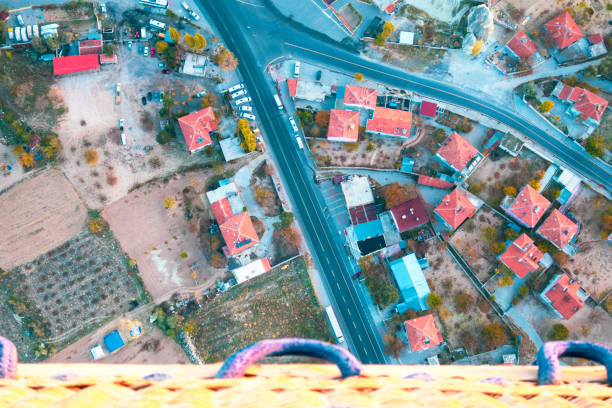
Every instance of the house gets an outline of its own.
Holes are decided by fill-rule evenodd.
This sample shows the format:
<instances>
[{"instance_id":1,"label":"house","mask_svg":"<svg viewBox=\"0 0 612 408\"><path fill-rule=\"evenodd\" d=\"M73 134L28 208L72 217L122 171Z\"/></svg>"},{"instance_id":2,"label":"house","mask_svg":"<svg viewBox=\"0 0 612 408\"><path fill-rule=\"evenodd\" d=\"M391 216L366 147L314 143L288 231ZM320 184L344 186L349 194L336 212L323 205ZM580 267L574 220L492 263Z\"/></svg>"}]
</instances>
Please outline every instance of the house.
<instances>
[{"instance_id":1,"label":"house","mask_svg":"<svg viewBox=\"0 0 612 408\"><path fill-rule=\"evenodd\" d=\"M199 151L212 144L210 133L218 130L217 120L211 107L208 107L181 117L177 120L184 138L187 148L191 154Z\"/></svg>"},{"instance_id":2,"label":"house","mask_svg":"<svg viewBox=\"0 0 612 408\"><path fill-rule=\"evenodd\" d=\"M178 71L186 75L204 77L205 75L208 58L204 55L197 54L186 52L183 57L181 65Z\"/></svg>"},{"instance_id":3,"label":"house","mask_svg":"<svg viewBox=\"0 0 612 408\"><path fill-rule=\"evenodd\" d=\"M436 326L435 321L432 314L428 314L417 318L405 321L404 324L408 338L411 352L414 352L434 347L442 343L443 339L440 331Z\"/></svg>"},{"instance_id":4,"label":"house","mask_svg":"<svg viewBox=\"0 0 612 408\"><path fill-rule=\"evenodd\" d=\"M345 108L350 109L367 109L374 110L376 106L377 96L377 91L373 89L365 88L353 85L345 85L343 103Z\"/></svg>"},{"instance_id":5,"label":"house","mask_svg":"<svg viewBox=\"0 0 612 408\"><path fill-rule=\"evenodd\" d=\"M326 97L332 93L332 89L330 85L325 85L319 82L308 81L301 79L297 81L295 95L295 99L307 100L317 102L323 102Z\"/></svg>"},{"instance_id":6,"label":"house","mask_svg":"<svg viewBox=\"0 0 612 408\"><path fill-rule=\"evenodd\" d=\"M438 150L435 157L444 164L457 172L461 172L468 167L472 169L472 161L480 160L482 157L477 149L461 136L457 132L453 131L445 140L442 145Z\"/></svg>"},{"instance_id":7,"label":"house","mask_svg":"<svg viewBox=\"0 0 612 408\"><path fill-rule=\"evenodd\" d=\"M297 90L298 79L296 78L287 78L286 82L287 82L288 89L289 93L289 96L293 98L296 96Z\"/></svg>"},{"instance_id":8,"label":"house","mask_svg":"<svg viewBox=\"0 0 612 408\"><path fill-rule=\"evenodd\" d=\"M236 184L223 181L217 189L206 192L206 195L211 207L213 214L219 225L224 223L233 216L244 211L245 206L238 192Z\"/></svg>"},{"instance_id":9,"label":"house","mask_svg":"<svg viewBox=\"0 0 612 408\"><path fill-rule=\"evenodd\" d=\"M564 49L584 36L582 32L574 20L568 12L563 13L544 24L544 28L549 36L554 39L559 49Z\"/></svg>"},{"instance_id":10,"label":"house","mask_svg":"<svg viewBox=\"0 0 612 408\"><path fill-rule=\"evenodd\" d=\"M62 57L53 57L53 69L54 75L62 75L80 72L96 70L100 68L98 54L88 54L86 55L78 55Z\"/></svg>"},{"instance_id":11,"label":"house","mask_svg":"<svg viewBox=\"0 0 612 408\"><path fill-rule=\"evenodd\" d=\"M248 212L244 212L233 216L223 223L219 227L226 244L223 248L224 254L228 257L239 253L259 243L259 239L255 230Z\"/></svg>"},{"instance_id":12,"label":"house","mask_svg":"<svg viewBox=\"0 0 612 408\"><path fill-rule=\"evenodd\" d=\"M368 203L368 204L356 206L349 208L349 214L352 225L357 225L376 220L378 217L376 206L374 203Z\"/></svg>"},{"instance_id":13,"label":"house","mask_svg":"<svg viewBox=\"0 0 612 408\"><path fill-rule=\"evenodd\" d=\"M568 103L569 105L567 112L569 115L580 117L587 125L598 126L605 111L608 105L608 101L598 95L593 93L589 90L578 87L572 87L560 81L558 81L552 93L552 95Z\"/></svg>"},{"instance_id":14,"label":"house","mask_svg":"<svg viewBox=\"0 0 612 408\"><path fill-rule=\"evenodd\" d=\"M456 230L467 218L472 217L476 212L476 206L457 188L443 198L441 203L435 208L434 213L438 216L438 220L448 229Z\"/></svg>"},{"instance_id":15,"label":"house","mask_svg":"<svg viewBox=\"0 0 612 408\"><path fill-rule=\"evenodd\" d=\"M102 53L103 44L102 43L102 39L95 39L91 40L84 40L78 42L78 49L79 55L100 54Z\"/></svg>"},{"instance_id":16,"label":"house","mask_svg":"<svg viewBox=\"0 0 612 408\"><path fill-rule=\"evenodd\" d=\"M377 219L349 227L350 233L353 236L360 253L363 256L376 252L386 247L386 242L384 238L384 229L380 219Z\"/></svg>"},{"instance_id":17,"label":"house","mask_svg":"<svg viewBox=\"0 0 612 408\"><path fill-rule=\"evenodd\" d=\"M414 253L412 253L389 263L390 268L396 284L398 288L402 302L397 304L397 312L401 314L410 309L417 311L427 310L426 298L431 292L418 259Z\"/></svg>"},{"instance_id":18,"label":"house","mask_svg":"<svg viewBox=\"0 0 612 408\"><path fill-rule=\"evenodd\" d=\"M542 301L549 306L558 318L569 319L578 311L583 307L588 295L580 286L578 282L571 278L565 272L554 277L539 296Z\"/></svg>"},{"instance_id":19,"label":"house","mask_svg":"<svg viewBox=\"0 0 612 408\"><path fill-rule=\"evenodd\" d=\"M366 132L378 135L388 136L409 137L412 119L412 113L407 111L393 109L381 107L376 107L372 118L367 121Z\"/></svg>"},{"instance_id":20,"label":"house","mask_svg":"<svg viewBox=\"0 0 612 408\"><path fill-rule=\"evenodd\" d=\"M506 49L514 56L519 59L526 59L532 56L536 52L538 48L535 42L529 38L525 32L520 29L510 40L506 45Z\"/></svg>"},{"instance_id":21,"label":"house","mask_svg":"<svg viewBox=\"0 0 612 408\"><path fill-rule=\"evenodd\" d=\"M540 226L537 230L538 234L549 241L558 249L562 250L573 241L580 227L558 210L554 209L545 221Z\"/></svg>"},{"instance_id":22,"label":"house","mask_svg":"<svg viewBox=\"0 0 612 408\"><path fill-rule=\"evenodd\" d=\"M124 346L125 344L123 340L118 331L119 330L114 330L114 331L106 335L103 339L104 344L110 353L112 353L118 349Z\"/></svg>"},{"instance_id":23,"label":"house","mask_svg":"<svg viewBox=\"0 0 612 408\"><path fill-rule=\"evenodd\" d=\"M231 271L238 285L246 281L262 274L270 270L271 268L268 258L263 258L254 261L248 264L232 270Z\"/></svg>"},{"instance_id":24,"label":"house","mask_svg":"<svg viewBox=\"0 0 612 408\"><path fill-rule=\"evenodd\" d=\"M374 198L368 177L364 176L353 176L348 180L341 183L341 187L346 203L348 209L359 206L364 206L371 203L374 203Z\"/></svg>"},{"instance_id":25,"label":"house","mask_svg":"<svg viewBox=\"0 0 612 408\"><path fill-rule=\"evenodd\" d=\"M102 348L99 344L95 345L89 349L90 354L93 360L97 360L104 357L106 355L105 354Z\"/></svg>"},{"instance_id":26,"label":"house","mask_svg":"<svg viewBox=\"0 0 612 408\"><path fill-rule=\"evenodd\" d=\"M525 185L519 192L517 196L514 200L511 205L504 204L506 200L502 203L502 207L506 213L516 220L522 225L527 228L533 228L539 221L550 206L550 202L533 188L529 185Z\"/></svg>"},{"instance_id":27,"label":"house","mask_svg":"<svg viewBox=\"0 0 612 408\"><path fill-rule=\"evenodd\" d=\"M359 131L359 119L360 115L358 111L335 109L330 109L330 115L327 138L332 141L353 142L357 142Z\"/></svg>"},{"instance_id":28,"label":"house","mask_svg":"<svg viewBox=\"0 0 612 408\"><path fill-rule=\"evenodd\" d=\"M419 112L421 116L429 117L431 118L435 118L437 113L437 105L436 103L423 100L420 104Z\"/></svg>"},{"instance_id":29,"label":"house","mask_svg":"<svg viewBox=\"0 0 612 408\"><path fill-rule=\"evenodd\" d=\"M443 189L449 189L455 186L454 184L448 181L443 180L419 174L418 180L418 184Z\"/></svg>"},{"instance_id":30,"label":"house","mask_svg":"<svg viewBox=\"0 0 612 408\"><path fill-rule=\"evenodd\" d=\"M539 262L543 256L542 252L538 248L527 234L522 234L511 243L499 257L499 260L511 270L520 278L524 278L530 273L534 272L539 269Z\"/></svg>"},{"instance_id":31,"label":"house","mask_svg":"<svg viewBox=\"0 0 612 408\"><path fill-rule=\"evenodd\" d=\"M400 31L399 38L399 44L406 45L413 45L414 43L415 33L413 32L404 31Z\"/></svg>"},{"instance_id":32,"label":"house","mask_svg":"<svg viewBox=\"0 0 612 408\"><path fill-rule=\"evenodd\" d=\"M373 0L372 2L381 10L382 10L389 14L393 13L395 11L397 0Z\"/></svg>"},{"instance_id":33,"label":"house","mask_svg":"<svg viewBox=\"0 0 612 408\"><path fill-rule=\"evenodd\" d=\"M420 198L415 198L393 207L391 207L389 211L394 222L397 228L400 233L407 231L425 224L429 221L428 215L423 203Z\"/></svg>"},{"instance_id":34,"label":"house","mask_svg":"<svg viewBox=\"0 0 612 408\"><path fill-rule=\"evenodd\" d=\"M588 58L595 58L599 56L603 55L607 53L607 48L604 41L601 33L597 33L599 34L592 35L588 37L589 45L587 52Z\"/></svg>"}]
</instances>

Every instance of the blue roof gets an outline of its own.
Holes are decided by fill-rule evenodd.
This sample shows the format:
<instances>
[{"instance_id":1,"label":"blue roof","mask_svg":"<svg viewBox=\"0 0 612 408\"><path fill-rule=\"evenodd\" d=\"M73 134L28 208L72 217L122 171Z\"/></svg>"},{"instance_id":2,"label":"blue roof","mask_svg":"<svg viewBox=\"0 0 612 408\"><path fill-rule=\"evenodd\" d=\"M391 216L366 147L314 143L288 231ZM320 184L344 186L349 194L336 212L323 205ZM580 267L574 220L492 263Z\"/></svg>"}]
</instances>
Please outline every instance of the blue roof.
<instances>
[{"instance_id":1,"label":"blue roof","mask_svg":"<svg viewBox=\"0 0 612 408\"><path fill-rule=\"evenodd\" d=\"M401 171L404 172L412 173L415 161L413 158L405 157L402 160L401 167Z\"/></svg>"},{"instance_id":2,"label":"blue roof","mask_svg":"<svg viewBox=\"0 0 612 408\"><path fill-rule=\"evenodd\" d=\"M384 232L381 220L377 219L372 221L371 221L360 224L354 226L354 230L357 240L357 241L361 241L378 236L384 235Z\"/></svg>"},{"instance_id":3,"label":"blue roof","mask_svg":"<svg viewBox=\"0 0 612 408\"><path fill-rule=\"evenodd\" d=\"M218 183L220 187L226 185L230 184L228 179L223 179L218 182Z\"/></svg>"},{"instance_id":4,"label":"blue roof","mask_svg":"<svg viewBox=\"0 0 612 408\"><path fill-rule=\"evenodd\" d=\"M391 270L397 284L403 300L405 309L413 309L417 311L427 310L426 297L430 293L430 289L424 275L418 260L415 254L412 253L404 257L390 263Z\"/></svg>"},{"instance_id":5,"label":"blue roof","mask_svg":"<svg viewBox=\"0 0 612 408\"><path fill-rule=\"evenodd\" d=\"M117 330L114 331L105 336L103 340L106 347L110 353L111 353L120 348L125 344Z\"/></svg>"}]
</instances>

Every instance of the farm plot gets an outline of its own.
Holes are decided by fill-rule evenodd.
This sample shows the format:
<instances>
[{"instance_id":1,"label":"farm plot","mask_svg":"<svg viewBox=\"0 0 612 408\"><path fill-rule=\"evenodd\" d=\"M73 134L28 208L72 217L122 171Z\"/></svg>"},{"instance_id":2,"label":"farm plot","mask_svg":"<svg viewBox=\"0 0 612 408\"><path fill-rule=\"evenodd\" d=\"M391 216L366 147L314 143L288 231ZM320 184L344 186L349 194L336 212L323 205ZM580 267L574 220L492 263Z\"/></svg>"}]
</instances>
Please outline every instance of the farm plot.
<instances>
[{"instance_id":1,"label":"farm plot","mask_svg":"<svg viewBox=\"0 0 612 408\"><path fill-rule=\"evenodd\" d=\"M187 321L193 328L192 338L202 360L206 363L222 361L232 353L250 344L263 339L285 337L298 337L319 339L327 341L333 341L328 325L312 288L304 260L300 257L284 270L278 268L231 289L215 298L205 306L187 317Z\"/></svg>"},{"instance_id":2,"label":"farm plot","mask_svg":"<svg viewBox=\"0 0 612 408\"><path fill-rule=\"evenodd\" d=\"M0 196L0 229L2 236L0 243L0 268L11 269L21 264L32 260L63 243L81 231L85 223L87 211L73 187L60 171L51 168L15 186Z\"/></svg>"},{"instance_id":3,"label":"farm plot","mask_svg":"<svg viewBox=\"0 0 612 408\"><path fill-rule=\"evenodd\" d=\"M30 302L35 306L43 320L48 323L46 333L51 339L63 342L82 334L101 322L129 309L131 301L146 302L147 296L138 277L128 265L127 260L110 234L103 236L96 236L87 231L79 234L71 240L35 259L10 271L4 277L4 284L12 289L14 296L21 302ZM20 309L18 303L15 308Z\"/></svg>"},{"instance_id":4,"label":"farm plot","mask_svg":"<svg viewBox=\"0 0 612 408\"><path fill-rule=\"evenodd\" d=\"M488 272L492 264L494 263L502 244L505 240L503 234L503 227L505 220L500 216L484 205L477 214L463 224L453 235L450 242L457 250L469 265L480 280L485 281L489 276Z\"/></svg>"}]
</instances>

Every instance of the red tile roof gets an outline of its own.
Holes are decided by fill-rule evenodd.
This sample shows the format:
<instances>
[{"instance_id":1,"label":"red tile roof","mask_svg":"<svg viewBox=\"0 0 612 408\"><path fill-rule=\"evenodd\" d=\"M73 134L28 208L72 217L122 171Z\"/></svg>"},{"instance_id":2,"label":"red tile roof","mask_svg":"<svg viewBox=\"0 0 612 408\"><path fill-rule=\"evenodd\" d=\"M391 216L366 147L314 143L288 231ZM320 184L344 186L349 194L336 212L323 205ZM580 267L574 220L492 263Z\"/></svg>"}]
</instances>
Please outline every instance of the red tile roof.
<instances>
[{"instance_id":1,"label":"red tile roof","mask_svg":"<svg viewBox=\"0 0 612 408\"><path fill-rule=\"evenodd\" d=\"M396 206L390 208L390 212L397 227L400 233L422 225L429 221L428 215L423 203L419 198L414 198Z\"/></svg>"},{"instance_id":2,"label":"red tile roof","mask_svg":"<svg viewBox=\"0 0 612 408\"><path fill-rule=\"evenodd\" d=\"M454 130L447 139L443 142L442 146L438 149L437 154L458 171L462 171L478 153L478 150L465 139L456 132Z\"/></svg>"},{"instance_id":3,"label":"red tile roof","mask_svg":"<svg viewBox=\"0 0 612 408\"><path fill-rule=\"evenodd\" d=\"M456 189L444 197L438 207L436 207L435 212L449 224L454 229L458 228L467 218L471 217L475 214L476 210L475 206L467 199L463 193L457 189Z\"/></svg>"},{"instance_id":4,"label":"red tile roof","mask_svg":"<svg viewBox=\"0 0 612 408\"><path fill-rule=\"evenodd\" d=\"M347 105L351 105L358 106L366 108L374 109L376 105L377 91L373 89L365 88L353 85L345 85L344 104Z\"/></svg>"},{"instance_id":5,"label":"red tile roof","mask_svg":"<svg viewBox=\"0 0 612 408\"><path fill-rule=\"evenodd\" d=\"M434 118L435 118L437 110L437 104L432 102L422 100L420 107L420 115L429 117Z\"/></svg>"},{"instance_id":6,"label":"red tile roof","mask_svg":"<svg viewBox=\"0 0 612 408\"><path fill-rule=\"evenodd\" d=\"M571 220L558 210L554 209L549 216L538 229L537 233L544 237L558 248L563 249L574 237L578 230L578 226Z\"/></svg>"},{"instance_id":7,"label":"red tile roof","mask_svg":"<svg viewBox=\"0 0 612 408\"><path fill-rule=\"evenodd\" d=\"M297 91L297 87L298 79L296 78L288 78L286 81L288 86L289 92L290 97L295 97Z\"/></svg>"},{"instance_id":8,"label":"red tile roof","mask_svg":"<svg viewBox=\"0 0 612 408\"><path fill-rule=\"evenodd\" d=\"M330 118L328 128L328 139L332 139L347 141L352 141L356 142L358 140L359 126L359 119L360 115L358 111L343 110L337 109L330 109Z\"/></svg>"},{"instance_id":9,"label":"red tile roof","mask_svg":"<svg viewBox=\"0 0 612 408\"><path fill-rule=\"evenodd\" d=\"M597 33L588 37L588 41L592 44L596 44L601 43L603 42L603 38L601 33Z\"/></svg>"},{"instance_id":10,"label":"red tile roof","mask_svg":"<svg viewBox=\"0 0 612 408\"><path fill-rule=\"evenodd\" d=\"M189 151L194 151L213 143L209 133L218 129L217 121L211 107L208 107L177 119Z\"/></svg>"},{"instance_id":11,"label":"red tile roof","mask_svg":"<svg viewBox=\"0 0 612 408\"><path fill-rule=\"evenodd\" d=\"M99 56L99 60L101 64L108 64L117 63L117 58L116 54L108 55L104 54L100 54Z\"/></svg>"},{"instance_id":12,"label":"red tile roof","mask_svg":"<svg viewBox=\"0 0 612 408\"><path fill-rule=\"evenodd\" d=\"M500 260L520 278L524 278L528 274L537 270L539 267L538 263L543 256L540 250L526 234L522 234L504 251L500 257Z\"/></svg>"},{"instance_id":13,"label":"red tile roof","mask_svg":"<svg viewBox=\"0 0 612 408\"><path fill-rule=\"evenodd\" d=\"M534 41L529 38L523 30L519 30L511 39L506 45L520 58L528 58L536 52L538 48Z\"/></svg>"},{"instance_id":14,"label":"red tile roof","mask_svg":"<svg viewBox=\"0 0 612 408\"><path fill-rule=\"evenodd\" d=\"M568 99L574 102L573 108L580 112L580 118L584 120L591 118L597 122L600 122L604 112L608 105L608 101L598 95L593 93L589 90L578 87L574 87L571 93L567 99ZM562 95L566 88L564 88L561 94Z\"/></svg>"},{"instance_id":15,"label":"red tile roof","mask_svg":"<svg viewBox=\"0 0 612 408\"><path fill-rule=\"evenodd\" d=\"M405 321L404 324L409 341L411 351L413 352L433 347L438 345L443 342L443 339L439 329L436 326L433 315L429 314L417 318Z\"/></svg>"},{"instance_id":16,"label":"red tile roof","mask_svg":"<svg viewBox=\"0 0 612 408\"><path fill-rule=\"evenodd\" d=\"M54 75L60 75L73 73L92 70L99 69L99 64L98 55L92 54L88 55L84 55L60 57L53 58L53 67Z\"/></svg>"},{"instance_id":17,"label":"red tile roof","mask_svg":"<svg viewBox=\"0 0 612 408\"><path fill-rule=\"evenodd\" d=\"M570 96L571 95L574 88L566 84L564 84L564 86L561 91L559 95L559 98L565 100L567 100Z\"/></svg>"},{"instance_id":18,"label":"red tile roof","mask_svg":"<svg viewBox=\"0 0 612 408\"><path fill-rule=\"evenodd\" d=\"M533 188L529 185L525 185L520 191L510 208L506 210L510 214L524 225L530 228L534 227L549 207L551 203Z\"/></svg>"},{"instance_id":19,"label":"red tile roof","mask_svg":"<svg viewBox=\"0 0 612 408\"><path fill-rule=\"evenodd\" d=\"M572 280L566 273L559 275L555 283L543 295L551 301L553 308L559 312L565 319L569 319L579 310L584 306L584 303L578 295L578 292L581 288L578 282Z\"/></svg>"},{"instance_id":20,"label":"red tile roof","mask_svg":"<svg viewBox=\"0 0 612 408\"><path fill-rule=\"evenodd\" d=\"M233 216L233 212L232 211L231 206L227 197L223 198L223 199L216 201L211 204L211 208L214 216L220 226L227 221L227 220Z\"/></svg>"},{"instance_id":21,"label":"red tile roof","mask_svg":"<svg viewBox=\"0 0 612 408\"><path fill-rule=\"evenodd\" d=\"M423 175L420 174L418 180L418 184L425 185L429 186L444 189L451 188L455 185L453 183L435 178Z\"/></svg>"},{"instance_id":22,"label":"red tile roof","mask_svg":"<svg viewBox=\"0 0 612 408\"><path fill-rule=\"evenodd\" d=\"M367 121L366 131L381 133L381 134L405 137L409 137L412 118L412 112L380 107L376 107L372 118Z\"/></svg>"},{"instance_id":23,"label":"red tile roof","mask_svg":"<svg viewBox=\"0 0 612 408\"><path fill-rule=\"evenodd\" d=\"M78 44L79 54L81 55L96 54L100 54L102 51L102 39L96 39L92 40L87 40L79 41Z\"/></svg>"},{"instance_id":24,"label":"red tile roof","mask_svg":"<svg viewBox=\"0 0 612 408\"><path fill-rule=\"evenodd\" d=\"M392 3L385 8L385 11L389 14L391 14L394 10L395 12L396 5L395 1L394 3Z\"/></svg>"},{"instance_id":25,"label":"red tile roof","mask_svg":"<svg viewBox=\"0 0 612 408\"><path fill-rule=\"evenodd\" d=\"M249 215L248 212L243 212L228 219L224 224L220 225L220 229L227 246L223 249L226 255L233 255L238 253L257 244L259 240Z\"/></svg>"},{"instance_id":26,"label":"red tile roof","mask_svg":"<svg viewBox=\"0 0 612 408\"><path fill-rule=\"evenodd\" d=\"M545 23L544 26L549 33L556 42L559 48L563 49L583 37L583 33L582 32L568 12L565 12Z\"/></svg>"}]
</instances>

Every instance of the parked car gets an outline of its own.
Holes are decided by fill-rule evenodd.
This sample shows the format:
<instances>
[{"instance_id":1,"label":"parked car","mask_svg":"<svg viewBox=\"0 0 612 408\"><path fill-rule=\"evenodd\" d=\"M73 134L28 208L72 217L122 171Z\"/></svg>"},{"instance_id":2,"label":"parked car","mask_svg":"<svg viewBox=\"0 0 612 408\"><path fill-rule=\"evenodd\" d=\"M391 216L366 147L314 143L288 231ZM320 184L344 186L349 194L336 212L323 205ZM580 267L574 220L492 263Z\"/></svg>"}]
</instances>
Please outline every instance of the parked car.
<instances>
[{"instance_id":1,"label":"parked car","mask_svg":"<svg viewBox=\"0 0 612 408\"><path fill-rule=\"evenodd\" d=\"M158 91L155 91L153 95L153 100L157 102L160 100Z\"/></svg>"},{"instance_id":2,"label":"parked car","mask_svg":"<svg viewBox=\"0 0 612 408\"><path fill-rule=\"evenodd\" d=\"M248 106L241 106L239 107L239 111L253 112L252 111L252 107L247 105Z\"/></svg>"},{"instance_id":3,"label":"parked car","mask_svg":"<svg viewBox=\"0 0 612 408\"><path fill-rule=\"evenodd\" d=\"M117 95L119 95L121 90L121 85L122 84L118 83L117 82L115 90Z\"/></svg>"},{"instance_id":4,"label":"parked car","mask_svg":"<svg viewBox=\"0 0 612 408\"><path fill-rule=\"evenodd\" d=\"M315 79L318 81L320 81L322 76L322 71L320 70L316 72Z\"/></svg>"},{"instance_id":5,"label":"parked car","mask_svg":"<svg viewBox=\"0 0 612 408\"><path fill-rule=\"evenodd\" d=\"M147 46L144 47L144 52L142 53L146 56L149 55L149 47Z\"/></svg>"},{"instance_id":6,"label":"parked car","mask_svg":"<svg viewBox=\"0 0 612 408\"><path fill-rule=\"evenodd\" d=\"M298 61L295 62L294 71L294 77L297 78L299 77L300 69L300 62Z\"/></svg>"},{"instance_id":7,"label":"parked car","mask_svg":"<svg viewBox=\"0 0 612 408\"><path fill-rule=\"evenodd\" d=\"M296 141L298 145L299 148L302 149L303 149L303 143L301 137L299 135L295 135Z\"/></svg>"},{"instance_id":8,"label":"parked car","mask_svg":"<svg viewBox=\"0 0 612 408\"><path fill-rule=\"evenodd\" d=\"M170 74L171 72L171 70L167 69L163 69L162 72L162 74Z\"/></svg>"},{"instance_id":9,"label":"parked car","mask_svg":"<svg viewBox=\"0 0 612 408\"><path fill-rule=\"evenodd\" d=\"M228 91L230 93L232 93L239 90L244 88L244 86L241 82L240 84L235 85L229 88Z\"/></svg>"},{"instance_id":10,"label":"parked car","mask_svg":"<svg viewBox=\"0 0 612 408\"><path fill-rule=\"evenodd\" d=\"M121 133L120 140L122 145L126 145L126 138L125 133Z\"/></svg>"},{"instance_id":11,"label":"parked car","mask_svg":"<svg viewBox=\"0 0 612 408\"><path fill-rule=\"evenodd\" d=\"M298 128L296 124L295 119L292 117L290 117L289 120L292 127L295 132L298 132Z\"/></svg>"},{"instance_id":12,"label":"parked car","mask_svg":"<svg viewBox=\"0 0 612 408\"><path fill-rule=\"evenodd\" d=\"M163 90L161 93L160 91L159 97L160 101L163 101L164 94Z\"/></svg>"},{"instance_id":13,"label":"parked car","mask_svg":"<svg viewBox=\"0 0 612 408\"><path fill-rule=\"evenodd\" d=\"M132 46L132 41L128 41L127 45L127 49L130 50L131 50Z\"/></svg>"},{"instance_id":14,"label":"parked car","mask_svg":"<svg viewBox=\"0 0 612 408\"><path fill-rule=\"evenodd\" d=\"M119 120L119 128L120 130L124 130L124 126L125 122L123 118Z\"/></svg>"},{"instance_id":15,"label":"parked car","mask_svg":"<svg viewBox=\"0 0 612 408\"><path fill-rule=\"evenodd\" d=\"M146 96L148 101L151 101L153 97L153 96L152 92L149 91Z\"/></svg>"},{"instance_id":16,"label":"parked car","mask_svg":"<svg viewBox=\"0 0 612 408\"><path fill-rule=\"evenodd\" d=\"M159 64L158 62L158 67L163 69L166 68L166 64L164 62L160 62Z\"/></svg>"},{"instance_id":17,"label":"parked car","mask_svg":"<svg viewBox=\"0 0 612 408\"><path fill-rule=\"evenodd\" d=\"M199 15L192 10L189 10L189 13L192 18L197 21L198 20L200 19Z\"/></svg>"},{"instance_id":18,"label":"parked car","mask_svg":"<svg viewBox=\"0 0 612 408\"><path fill-rule=\"evenodd\" d=\"M191 10L190 9L188 5L184 0L182 3L182 7L187 11Z\"/></svg>"},{"instance_id":19,"label":"parked car","mask_svg":"<svg viewBox=\"0 0 612 408\"><path fill-rule=\"evenodd\" d=\"M138 47L138 51L139 55L141 53L143 53L144 49L143 45L139 45Z\"/></svg>"},{"instance_id":20,"label":"parked car","mask_svg":"<svg viewBox=\"0 0 612 408\"><path fill-rule=\"evenodd\" d=\"M239 99L235 101L236 105L240 105L249 102L251 102L251 98L249 97L245 97L240 99Z\"/></svg>"},{"instance_id":21,"label":"parked car","mask_svg":"<svg viewBox=\"0 0 612 408\"><path fill-rule=\"evenodd\" d=\"M247 119L251 121L254 121L256 119L254 115L250 113L242 112L240 112L239 116L243 118Z\"/></svg>"},{"instance_id":22,"label":"parked car","mask_svg":"<svg viewBox=\"0 0 612 408\"><path fill-rule=\"evenodd\" d=\"M156 54L155 49L153 46L151 49L151 54L150 52L151 57L155 57Z\"/></svg>"},{"instance_id":23,"label":"parked car","mask_svg":"<svg viewBox=\"0 0 612 408\"><path fill-rule=\"evenodd\" d=\"M143 96L141 99L141 101L142 105L146 105L147 104L147 100L146 97Z\"/></svg>"},{"instance_id":24,"label":"parked car","mask_svg":"<svg viewBox=\"0 0 612 408\"><path fill-rule=\"evenodd\" d=\"M234 99L240 96L246 95L246 92L243 88L242 90L236 91L236 92L231 94L232 99Z\"/></svg>"}]
</instances>

